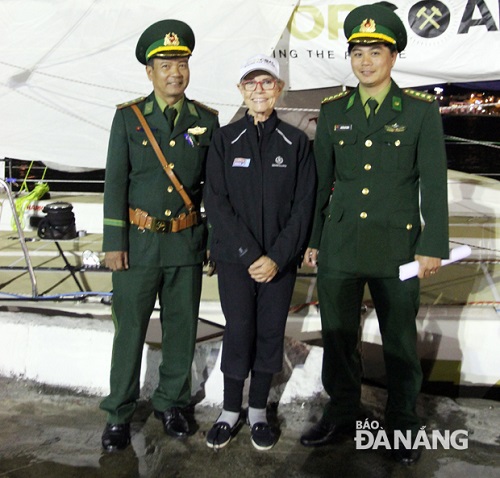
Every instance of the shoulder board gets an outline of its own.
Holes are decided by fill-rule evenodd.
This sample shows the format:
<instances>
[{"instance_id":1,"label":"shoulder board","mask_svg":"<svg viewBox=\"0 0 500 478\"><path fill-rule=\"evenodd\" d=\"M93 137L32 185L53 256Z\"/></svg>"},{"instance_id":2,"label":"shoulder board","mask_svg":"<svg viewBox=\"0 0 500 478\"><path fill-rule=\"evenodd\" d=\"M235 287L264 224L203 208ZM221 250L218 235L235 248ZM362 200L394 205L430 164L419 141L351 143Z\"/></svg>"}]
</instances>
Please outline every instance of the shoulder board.
<instances>
[{"instance_id":1,"label":"shoulder board","mask_svg":"<svg viewBox=\"0 0 500 478\"><path fill-rule=\"evenodd\" d=\"M417 99L431 103L435 100L435 96L434 95L423 92L410 89L404 89L403 92L407 95Z\"/></svg>"},{"instance_id":2,"label":"shoulder board","mask_svg":"<svg viewBox=\"0 0 500 478\"><path fill-rule=\"evenodd\" d=\"M137 103L144 101L147 98L145 97L140 97L133 100L120 104L116 105L117 110L118 109L122 109Z\"/></svg>"},{"instance_id":3,"label":"shoulder board","mask_svg":"<svg viewBox=\"0 0 500 478\"><path fill-rule=\"evenodd\" d=\"M321 104L329 103L329 102L337 100L342 98L349 94L351 92L348 90L344 91L343 91L332 96L327 97L322 100Z\"/></svg>"},{"instance_id":4,"label":"shoulder board","mask_svg":"<svg viewBox=\"0 0 500 478\"><path fill-rule=\"evenodd\" d=\"M189 100L197 106L210 112L215 115L217 115L219 114L218 110L213 109L202 103L198 101L194 100Z\"/></svg>"}]
</instances>

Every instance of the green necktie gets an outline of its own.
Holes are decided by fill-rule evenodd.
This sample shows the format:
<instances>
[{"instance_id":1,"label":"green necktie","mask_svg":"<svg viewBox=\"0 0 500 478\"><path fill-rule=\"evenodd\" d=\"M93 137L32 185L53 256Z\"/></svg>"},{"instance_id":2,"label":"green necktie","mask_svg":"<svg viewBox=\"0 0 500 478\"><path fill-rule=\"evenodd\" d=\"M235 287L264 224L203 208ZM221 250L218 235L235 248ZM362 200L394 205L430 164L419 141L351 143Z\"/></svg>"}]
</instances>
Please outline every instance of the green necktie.
<instances>
[{"instance_id":1,"label":"green necktie","mask_svg":"<svg viewBox=\"0 0 500 478\"><path fill-rule=\"evenodd\" d=\"M378 105L378 102L373 98L369 98L367 102L370 110L367 118L368 122L368 126L369 125L373 124L374 117L376 113L375 112Z\"/></svg>"},{"instance_id":2,"label":"green necktie","mask_svg":"<svg viewBox=\"0 0 500 478\"><path fill-rule=\"evenodd\" d=\"M177 109L168 107L164 109L164 114L166 118L169 125L171 131L173 131L175 118L177 114Z\"/></svg>"}]
</instances>

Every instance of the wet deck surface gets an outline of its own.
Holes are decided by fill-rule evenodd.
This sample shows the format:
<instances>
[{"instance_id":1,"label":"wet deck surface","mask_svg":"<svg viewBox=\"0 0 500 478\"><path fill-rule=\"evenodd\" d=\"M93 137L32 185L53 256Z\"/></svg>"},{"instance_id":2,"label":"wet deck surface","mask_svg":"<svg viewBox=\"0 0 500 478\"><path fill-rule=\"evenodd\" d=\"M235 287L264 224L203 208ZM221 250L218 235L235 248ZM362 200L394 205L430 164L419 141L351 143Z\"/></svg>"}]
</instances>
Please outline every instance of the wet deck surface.
<instances>
[{"instance_id":1,"label":"wet deck surface","mask_svg":"<svg viewBox=\"0 0 500 478\"><path fill-rule=\"evenodd\" d=\"M196 406L193 413L198 426L195 434L183 442L164 435L160 422L154 418L148 402L141 402L132 424L132 445L124 451L110 454L102 452L99 441L106 417L98 408L100 398L51 389L28 382L0 377L0 477L18 478L125 477L267 477L418 477L498 477L500 473L500 407L498 402L478 399L457 399L420 395L419 412L429 430L469 430L468 448L463 450L439 448L425 451L417 464L406 467L392 461L385 450L357 450L352 438L318 449L309 449L299 445L299 437L319 416L325 396L303 402L280 406L275 415L281 431L280 440L272 450L260 453L251 446L249 428L245 425L232 442L224 449L216 453L205 446L205 435L219 412L217 408ZM368 411L375 417L380 416L385 398L384 389L363 386L363 401Z\"/></svg>"}]
</instances>

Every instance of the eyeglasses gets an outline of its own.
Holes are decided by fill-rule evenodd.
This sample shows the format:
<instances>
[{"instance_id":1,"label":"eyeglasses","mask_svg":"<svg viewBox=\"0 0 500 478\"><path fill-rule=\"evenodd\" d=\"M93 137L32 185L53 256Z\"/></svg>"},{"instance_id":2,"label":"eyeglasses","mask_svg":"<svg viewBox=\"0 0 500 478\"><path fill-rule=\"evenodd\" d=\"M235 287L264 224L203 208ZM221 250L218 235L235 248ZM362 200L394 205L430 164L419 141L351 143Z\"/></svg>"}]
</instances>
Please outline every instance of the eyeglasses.
<instances>
[{"instance_id":1,"label":"eyeglasses","mask_svg":"<svg viewBox=\"0 0 500 478\"><path fill-rule=\"evenodd\" d=\"M241 84L244 90L247 91L252 92L250 91L255 91L258 85L260 85L263 91L273 90L276 86L276 80L274 79L265 79L261 81L252 80L244 81Z\"/></svg>"}]
</instances>

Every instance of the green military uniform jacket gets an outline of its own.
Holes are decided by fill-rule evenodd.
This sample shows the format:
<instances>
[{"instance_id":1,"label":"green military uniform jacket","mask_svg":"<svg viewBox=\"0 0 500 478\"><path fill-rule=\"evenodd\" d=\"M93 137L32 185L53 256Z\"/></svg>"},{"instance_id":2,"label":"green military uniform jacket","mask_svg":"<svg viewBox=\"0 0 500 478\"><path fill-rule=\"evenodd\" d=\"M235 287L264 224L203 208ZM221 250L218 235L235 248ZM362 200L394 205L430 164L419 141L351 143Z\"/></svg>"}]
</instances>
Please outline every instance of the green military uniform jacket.
<instances>
[{"instance_id":1,"label":"green military uniform jacket","mask_svg":"<svg viewBox=\"0 0 500 478\"><path fill-rule=\"evenodd\" d=\"M444 258L448 257L447 167L441 119L437 104L432 96L410 90L402 90L393 82L388 94L380 107L370 127L357 88L324 100L320 110L314 146L318 177L318 189L315 216L310 246L319 249L319 268L326 273L352 273L370 277L397 277L399 265L414 260L414 254ZM421 213L426 226L421 228Z\"/></svg>"},{"instance_id":2,"label":"green military uniform jacket","mask_svg":"<svg viewBox=\"0 0 500 478\"><path fill-rule=\"evenodd\" d=\"M174 233L141 232L134 226L129 224L129 208L139 208L158 219L169 220L187 212L183 201L163 169L145 133L132 109L126 103L117 109L112 125L107 159L104 201L104 224L103 251L128 251L130 265L161 266L173 266L199 264L203 259L206 242L206 230L203 224ZM149 97L134 101L142 112L164 154L198 211L202 196L202 184L204 180L206 157L212 134L219 125L216 112L198 103L186 98L172 132L155 98L153 92Z\"/></svg>"}]
</instances>

